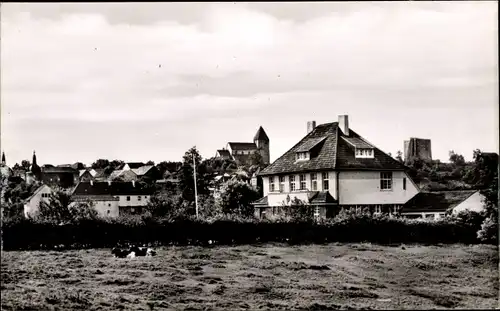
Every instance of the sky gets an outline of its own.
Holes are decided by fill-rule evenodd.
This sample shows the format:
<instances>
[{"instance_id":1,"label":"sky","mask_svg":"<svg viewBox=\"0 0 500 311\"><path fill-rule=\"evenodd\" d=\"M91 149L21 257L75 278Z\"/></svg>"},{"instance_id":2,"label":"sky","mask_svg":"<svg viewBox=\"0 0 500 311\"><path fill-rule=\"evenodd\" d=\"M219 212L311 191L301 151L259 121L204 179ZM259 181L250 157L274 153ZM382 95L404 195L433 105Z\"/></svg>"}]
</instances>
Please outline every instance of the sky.
<instances>
[{"instance_id":1,"label":"sky","mask_svg":"<svg viewBox=\"0 0 500 311\"><path fill-rule=\"evenodd\" d=\"M8 166L31 157L35 149L39 164L91 163L99 158L133 161L180 161L185 151L195 145L204 158L210 158L229 141L250 142L261 125L270 137L271 161L275 160L307 134L307 120L322 123L336 122L339 115L348 114L350 128L388 154L403 150L403 141L410 137L431 138L433 158L447 161L450 149L471 160L473 149L498 152L498 10L496 1L456 2L412 2L174 3L2 3L0 50L1 150L5 152Z\"/></svg>"}]
</instances>

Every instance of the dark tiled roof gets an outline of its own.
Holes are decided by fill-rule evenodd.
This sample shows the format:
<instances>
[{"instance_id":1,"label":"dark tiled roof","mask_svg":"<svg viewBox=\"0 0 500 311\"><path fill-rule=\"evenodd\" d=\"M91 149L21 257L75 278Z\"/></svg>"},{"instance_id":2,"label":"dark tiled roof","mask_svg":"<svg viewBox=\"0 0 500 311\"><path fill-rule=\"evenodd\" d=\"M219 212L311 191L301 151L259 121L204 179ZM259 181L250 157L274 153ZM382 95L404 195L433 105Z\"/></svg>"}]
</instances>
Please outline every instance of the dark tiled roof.
<instances>
[{"instance_id":1,"label":"dark tiled roof","mask_svg":"<svg viewBox=\"0 0 500 311\"><path fill-rule=\"evenodd\" d=\"M338 122L319 125L302 139L294 146L274 162L261 171L260 175L281 174L296 172L317 171L330 169L341 170L357 169L358 170L402 170L406 167L374 146L374 158L355 158L355 148L343 139L338 139L345 136L338 128ZM326 137L322 143L317 145L317 150L311 154L310 160L304 161L296 161L296 152L303 149L302 146L312 144L322 137ZM360 139L360 136L350 129L349 138L355 138Z\"/></svg>"},{"instance_id":2,"label":"dark tiled roof","mask_svg":"<svg viewBox=\"0 0 500 311\"><path fill-rule=\"evenodd\" d=\"M254 137L254 141L258 140L269 141L269 139L267 135L262 127L261 125L255 136Z\"/></svg>"},{"instance_id":3,"label":"dark tiled roof","mask_svg":"<svg viewBox=\"0 0 500 311\"><path fill-rule=\"evenodd\" d=\"M232 150L252 150L257 149L257 147L255 143L241 142L228 142L229 145Z\"/></svg>"},{"instance_id":4,"label":"dark tiled roof","mask_svg":"<svg viewBox=\"0 0 500 311\"><path fill-rule=\"evenodd\" d=\"M145 164L141 162L125 162L123 166L127 163L130 169L135 169L139 168L143 166L145 166Z\"/></svg>"},{"instance_id":5,"label":"dark tiled roof","mask_svg":"<svg viewBox=\"0 0 500 311\"><path fill-rule=\"evenodd\" d=\"M79 172L79 171L71 167L43 167L41 168L43 173L69 173L78 174Z\"/></svg>"},{"instance_id":6,"label":"dark tiled roof","mask_svg":"<svg viewBox=\"0 0 500 311\"><path fill-rule=\"evenodd\" d=\"M421 192L417 194L411 199L403 206L402 213L415 212L445 212L447 209L455 207L464 201L478 190L462 190L460 191L451 191L429 192Z\"/></svg>"},{"instance_id":7,"label":"dark tiled roof","mask_svg":"<svg viewBox=\"0 0 500 311\"><path fill-rule=\"evenodd\" d=\"M135 186L130 182L111 182L111 185L107 182L93 182L93 185L89 182L80 182L74 190L73 195L88 195L86 196L93 195L148 195L152 194L152 190L148 188L143 188L139 183L135 182Z\"/></svg>"},{"instance_id":8,"label":"dark tiled roof","mask_svg":"<svg viewBox=\"0 0 500 311\"><path fill-rule=\"evenodd\" d=\"M347 137L342 137L343 139L352 145L357 148L372 148L374 147L370 144L359 138L355 137L351 138Z\"/></svg>"},{"instance_id":9,"label":"dark tiled roof","mask_svg":"<svg viewBox=\"0 0 500 311\"><path fill-rule=\"evenodd\" d=\"M326 139L326 137L321 137L317 138L314 138L307 140L297 148L296 152L308 152Z\"/></svg>"},{"instance_id":10,"label":"dark tiled roof","mask_svg":"<svg viewBox=\"0 0 500 311\"><path fill-rule=\"evenodd\" d=\"M221 150L217 150L217 151L221 157L230 157L231 155L229 151L225 149L219 149Z\"/></svg>"},{"instance_id":11,"label":"dark tiled roof","mask_svg":"<svg viewBox=\"0 0 500 311\"><path fill-rule=\"evenodd\" d=\"M338 203L331 195L328 191L317 191L310 197L309 202L311 204Z\"/></svg>"}]
</instances>

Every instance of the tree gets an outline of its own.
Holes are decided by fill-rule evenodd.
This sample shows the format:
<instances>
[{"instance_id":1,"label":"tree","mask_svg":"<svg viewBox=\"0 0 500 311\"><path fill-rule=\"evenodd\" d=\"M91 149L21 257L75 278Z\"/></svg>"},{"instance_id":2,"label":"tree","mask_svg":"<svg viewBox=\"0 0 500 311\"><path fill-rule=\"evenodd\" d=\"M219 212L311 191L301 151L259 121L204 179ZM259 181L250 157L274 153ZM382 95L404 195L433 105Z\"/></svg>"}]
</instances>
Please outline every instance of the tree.
<instances>
[{"instance_id":1,"label":"tree","mask_svg":"<svg viewBox=\"0 0 500 311\"><path fill-rule=\"evenodd\" d=\"M29 170L29 169L31 165L30 161L28 160L22 160L21 164L22 168L26 170L26 171Z\"/></svg>"},{"instance_id":2,"label":"tree","mask_svg":"<svg viewBox=\"0 0 500 311\"><path fill-rule=\"evenodd\" d=\"M154 161L150 160L145 164L148 165L153 165L154 166L155 165Z\"/></svg>"},{"instance_id":3,"label":"tree","mask_svg":"<svg viewBox=\"0 0 500 311\"><path fill-rule=\"evenodd\" d=\"M110 164L109 160L105 159L98 159L96 162L92 163L91 167L94 169L103 169L107 168Z\"/></svg>"},{"instance_id":4,"label":"tree","mask_svg":"<svg viewBox=\"0 0 500 311\"><path fill-rule=\"evenodd\" d=\"M93 207L92 203L88 201L72 204L73 202L70 194L63 191L54 191L49 198L49 202L40 201L39 210L36 216L37 218L58 223L77 222L86 219L93 219L97 218L97 212Z\"/></svg>"},{"instance_id":5,"label":"tree","mask_svg":"<svg viewBox=\"0 0 500 311\"><path fill-rule=\"evenodd\" d=\"M464 155L457 154L452 150L450 151L449 152L449 158L450 162L451 162L457 166L461 166L465 165L465 160L463 156Z\"/></svg>"},{"instance_id":6,"label":"tree","mask_svg":"<svg viewBox=\"0 0 500 311\"><path fill-rule=\"evenodd\" d=\"M481 230L478 231L478 238L484 241L497 241L498 237L498 158L498 154L494 153L483 153L478 149L473 152L474 165L464 173L464 180L476 188L480 189L480 193L484 196L484 200L485 212L483 213L485 217Z\"/></svg>"},{"instance_id":7,"label":"tree","mask_svg":"<svg viewBox=\"0 0 500 311\"><path fill-rule=\"evenodd\" d=\"M238 214L244 216L249 216L253 215L254 211L252 204L254 202L259 198L258 192L253 189L248 183L236 179L232 179L223 184L220 197L218 201L223 213L228 214Z\"/></svg>"},{"instance_id":8,"label":"tree","mask_svg":"<svg viewBox=\"0 0 500 311\"><path fill-rule=\"evenodd\" d=\"M401 163L403 163L404 162L402 157L402 153L399 149L396 154L396 160L400 162Z\"/></svg>"},{"instance_id":9,"label":"tree","mask_svg":"<svg viewBox=\"0 0 500 311\"><path fill-rule=\"evenodd\" d=\"M182 171L179 177L179 183L182 190L184 199L191 201L195 201L194 177L193 158L194 160L194 164L196 168L197 188L198 194L208 194L208 186L209 182L206 178L206 170L203 164L201 166L202 158L195 146L185 152L183 158Z\"/></svg>"},{"instance_id":10,"label":"tree","mask_svg":"<svg viewBox=\"0 0 500 311\"><path fill-rule=\"evenodd\" d=\"M259 151L256 151L252 153L249 159L249 162L250 166L256 165L262 168L264 165L263 157Z\"/></svg>"}]
</instances>

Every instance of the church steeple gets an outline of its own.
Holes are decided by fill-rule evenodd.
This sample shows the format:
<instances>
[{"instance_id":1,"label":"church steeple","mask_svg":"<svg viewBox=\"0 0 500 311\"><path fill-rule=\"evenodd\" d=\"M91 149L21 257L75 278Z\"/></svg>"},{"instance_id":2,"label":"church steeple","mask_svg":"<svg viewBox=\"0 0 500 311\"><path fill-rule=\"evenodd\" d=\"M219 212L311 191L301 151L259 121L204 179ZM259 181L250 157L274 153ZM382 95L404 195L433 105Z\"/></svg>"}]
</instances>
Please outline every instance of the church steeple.
<instances>
[{"instance_id":1,"label":"church steeple","mask_svg":"<svg viewBox=\"0 0 500 311\"><path fill-rule=\"evenodd\" d=\"M2 153L1 164L4 165L6 165L5 153L3 151Z\"/></svg>"},{"instance_id":2,"label":"church steeple","mask_svg":"<svg viewBox=\"0 0 500 311\"><path fill-rule=\"evenodd\" d=\"M32 166L37 166L37 163L35 151L33 151Z\"/></svg>"},{"instance_id":3,"label":"church steeple","mask_svg":"<svg viewBox=\"0 0 500 311\"><path fill-rule=\"evenodd\" d=\"M31 171L37 179L40 179L41 174L41 170L37 163L37 161L35 151L33 151L33 156L32 160Z\"/></svg>"}]
</instances>

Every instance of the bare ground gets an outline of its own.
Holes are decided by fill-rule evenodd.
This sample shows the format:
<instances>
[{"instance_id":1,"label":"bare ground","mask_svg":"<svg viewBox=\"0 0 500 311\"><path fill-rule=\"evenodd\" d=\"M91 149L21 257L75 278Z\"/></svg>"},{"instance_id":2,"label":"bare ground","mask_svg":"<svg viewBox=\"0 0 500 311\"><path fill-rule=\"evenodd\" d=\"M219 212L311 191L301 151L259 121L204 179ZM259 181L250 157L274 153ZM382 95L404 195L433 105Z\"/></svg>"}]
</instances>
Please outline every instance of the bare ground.
<instances>
[{"instance_id":1,"label":"bare ground","mask_svg":"<svg viewBox=\"0 0 500 311\"><path fill-rule=\"evenodd\" d=\"M214 247L166 247L158 249L158 256L149 258L117 259L112 257L109 249L66 251L23 251L1 252L1 310L166 310L210 309L217 310L299 309L306 310L363 309L441 309L452 308L489 309L498 307L498 248L484 245L468 246L463 245L390 247L367 244L340 244L297 246L269 244L257 246Z\"/></svg>"}]
</instances>

